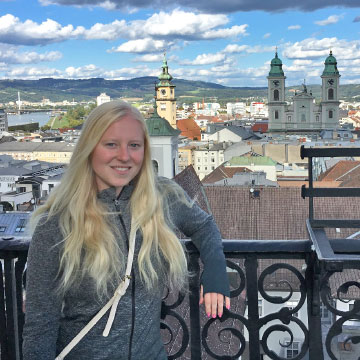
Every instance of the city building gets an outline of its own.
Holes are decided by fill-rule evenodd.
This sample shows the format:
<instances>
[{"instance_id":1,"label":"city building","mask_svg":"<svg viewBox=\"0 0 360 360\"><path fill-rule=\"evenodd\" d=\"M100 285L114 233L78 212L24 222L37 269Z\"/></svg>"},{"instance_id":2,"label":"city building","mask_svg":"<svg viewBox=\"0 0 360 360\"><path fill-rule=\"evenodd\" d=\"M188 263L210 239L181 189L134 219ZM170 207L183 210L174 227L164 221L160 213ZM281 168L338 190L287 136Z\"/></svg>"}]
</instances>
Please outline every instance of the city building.
<instances>
[{"instance_id":1,"label":"city building","mask_svg":"<svg viewBox=\"0 0 360 360\"><path fill-rule=\"evenodd\" d=\"M156 87L156 102L158 114L161 117L167 120L174 129L176 129L176 106L175 89L175 85L171 84L171 80L174 78L169 74L167 64L166 55L164 54L162 69L162 73L158 76L159 82Z\"/></svg>"},{"instance_id":2,"label":"city building","mask_svg":"<svg viewBox=\"0 0 360 360\"><path fill-rule=\"evenodd\" d=\"M7 133L8 129L8 121L7 114L5 110L6 109L0 108L0 136L5 130Z\"/></svg>"},{"instance_id":3,"label":"city building","mask_svg":"<svg viewBox=\"0 0 360 360\"><path fill-rule=\"evenodd\" d=\"M201 180L207 175L217 168L217 167L224 162L224 152L228 144L224 143L220 143L218 144L208 145L197 148L192 151L192 164L200 180Z\"/></svg>"},{"instance_id":4,"label":"city building","mask_svg":"<svg viewBox=\"0 0 360 360\"><path fill-rule=\"evenodd\" d=\"M320 104L316 104L314 96L307 89L304 83L302 91L295 93L291 104L288 104L285 99L285 81L286 77L282 68L282 62L279 58L277 52L271 62L271 68L268 77L268 100L269 122L269 133L281 132L304 133L319 132L324 129L333 130L337 128L339 123L339 83L340 75L337 66L337 61L330 50L330 54L325 61L325 67L321 76L322 82L322 99Z\"/></svg>"},{"instance_id":5,"label":"city building","mask_svg":"<svg viewBox=\"0 0 360 360\"><path fill-rule=\"evenodd\" d=\"M40 142L42 143L34 142L5 142L0 144L0 155L10 155L13 159L18 160L25 160L29 161L34 160L44 161L54 163L69 163L75 145L63 142Z\"/></svg>"},{"instance_id":6,"label":"city building","mask_svg":"<svg viewBox=\"0 0 360 360\"><path fill-rule=\"evenodd\" d=\"M110 102L111 100L110 96L106 95L106 93L101 93L97 98L97 106L99 106L103 104L103 103Z\"/></svg>"}]
</instances>

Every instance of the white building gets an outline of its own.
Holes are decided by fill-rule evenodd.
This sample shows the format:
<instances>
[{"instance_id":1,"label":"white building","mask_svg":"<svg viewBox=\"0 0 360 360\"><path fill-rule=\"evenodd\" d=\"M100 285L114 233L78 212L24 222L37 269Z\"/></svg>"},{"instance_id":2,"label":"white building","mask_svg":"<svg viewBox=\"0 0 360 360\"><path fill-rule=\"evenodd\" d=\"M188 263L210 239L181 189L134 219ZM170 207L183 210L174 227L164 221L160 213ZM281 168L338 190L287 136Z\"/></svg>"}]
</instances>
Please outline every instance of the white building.
<instances>
[{"instance_id":1,"label":"white building","mask_svg":"<svg viewBox=\"0 0 360 360\"><path fill-rule=\"evenodd\" d=\"M112 101L111 100L110 96L106 95L106 93L101 93L97 98L97 106L99 106L104 103L108 102Z\"/></svg>"},{"instance_id":2,"label":"white building","mask_svg":"<svg viewBox=\"0 0 360 360\"><path fill-rule=\"evenodd\" d=\"M197 148L192 151L192 163L195 170L201 181L206 175L207 175L224 162L224 151L226 147L223 143L219 144L213 144L210 148L206 147Z\"/></svg>"},{"instance_id":3,"label":"white building","mask_svg":"<svg viewBox=\"0 0 360 360\"><path fill-rule=\"evenodd\" d=\"M250 115L251 117L258 118L267 118L268 116L268 107L262 102L251 102L249 109Z\"/></svg>"},{"instance_id":4,"label":"white building","mask_svg":"<svg viewBox=\"0 0 360 360\"><path fill-rule=\"evenodd\" d=\"M244 102L238 102L234 103L228 103L226 104L227 108L227 115L234 116L232 115L238 114L244 116L246 116L246 103Z\"/></svg>"},{"instance_id":5,"label":"white building","mask_svg":"<svg viewBox=\"0 0 360 360\"><path fill-rule=\"evenodd\" d=\"M338 126L339 116L339 83L340 75L337 66L337 61L330 50L330 54L325 61L325 67L321 76L322 82L322 100L319 105L315 104L315 99L311 92L307 92L307 87L303 83L303 89L300 93L295 93L292 104L288 105L285 99L285 81L286 77L282 68L282 62L278 57L277 52L271 62L271 68L268 77L268 99L269 121L269 132L318 132L324 129L334 130Z\"/></svg>"}]
</instances>

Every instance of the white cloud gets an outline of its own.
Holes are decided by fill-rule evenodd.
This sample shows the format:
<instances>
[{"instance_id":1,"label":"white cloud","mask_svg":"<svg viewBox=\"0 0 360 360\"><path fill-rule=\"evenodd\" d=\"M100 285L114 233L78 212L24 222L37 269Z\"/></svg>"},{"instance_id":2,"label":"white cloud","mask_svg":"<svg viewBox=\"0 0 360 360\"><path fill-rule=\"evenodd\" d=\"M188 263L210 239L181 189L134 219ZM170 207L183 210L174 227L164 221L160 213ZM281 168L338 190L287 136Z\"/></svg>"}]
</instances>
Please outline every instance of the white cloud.
<instances>
[{"instance_id":1,"label":"white cloud","mask_svg":"<svg viewBox=\"0 0 360 360\"><path fill-rule=\"evenodd\" d=\"M25 22L21 22L19 18L7 13L6 15L0 17L0 42L10 44L21 45L42 45L50 43L58 42L67 40L71 38L76 38L84 32L84 28L80 27L74 28L72 25L62 26L54 20L48 19L40 24L37 23L31 20L26 20Z\"/></svg>"},{"instance_id":2,"label":"white cloud","mask_svg":"<svg viewBox=\"0 0 360 360\"><path fill-rule=\"evenodd\" d=\"M289 59L321 59L325 60L331 50L338 61L347 59L352 60L360 58L360 40L349 41L340 39L333 37L331 38L325 38L321 39L311 38L305 39L299 42L285 44L282 54Z\"/></svg>"},{"instance_id":3,"label":"white cloud","mask_svg":"<svg viewBox=\"0 0 360 360\"><path fill-rule=\"evenodd\" d=\"M112 48L109 52L116 52L137 53L152 53L162 51L169 48L172 44L167 42L163 40L154 40L150 38L145 38L147 39L131 40L122 44L116 48Z\"/></svg>"},{"instance_id":4,"label":"white cloud","mask_svg":"<svg viewBox=\"0 0 360 360\"><path fill-rule=\"evenodd\" d=\"M46 77L59 78L63 77L61 71L58 70L53 68L45 68L29 67L25 67L21 66L23 67L17 67L9 70L4 73L4 78L12 78L33 80L37 80L37 79Z\"/></svg>"},{"instance_id":5,"label":"white cloud","mask_svg":"<svg viewBox=\"0 0 360 360\"><path fill-rule=\"evenodd\" d=\"M271 35L271 33L267 33L263 35L263 38L266 39L270 37Z\"/></svg>"},{"instance_id":6,"label":"white cloud","mask_svg":"<svg viewBox=\"0 0 360 360\"><path fill-rule=\"evenodd\" d=\"M213 54L203 54L199 55L192 61L186 60L182 62L181 63L181 64L188 65L206 65L218 63L225 61L226 58L225 54L221 53L215 53Z\"/></svg>"},{"instance_id":7,"label":"white cloud","mask_svg":"<svg viewBox=\"0 0 360 360\"><path fill-rule=\"evenodd\" d=\"M93 39L112 40L117 39L121 37L128 37L130 30L125 20L116 20L109 24L105 24L97 23L93 25L90 29L84 32L84 37L87 39Z\"/></svg>"},{"instance_id":8,"label":"white cloud","mask_svg":"<svg viewBox=\"0 0 360 360\"><path fill-rule=\"evenodd\" d=\"M134 62L153 62L160 63L162 60L163 59L163 55L161 54L146 54L144 55L135 57Z\"/></svg>"},{"instance_id":9,"label":"white cloud","mask_svg":"<svg viewBox=\"0 0 360 360\"><path fill-rule=\"evenodd\" d=\"M97 23L83 33L86 39L95 39L114 40L119 38L134 39L138 39L152 37L158 39L188 39L192 40L199 39L214 39L234 37L247 35L246 30L248 24L240 25L236 25L229 28L219 28L229 22L228 16L221 14L214 15L208 14L197 14L176 9L169 13L162 12L156 13L145 20L135 20L127 23L125 20L116 20L112 23L106 24Z\"/></svg>"},{"instance_id":10,"label":"white cloud","mask_svg":"<svg viewBox=\"0 0 360 360\"><path fill-rule=\"evenodd\" d=\"M4 44L0 44L0 61L6 62L8 64L26 64L53 61L59 60L62 56L61 52L56 51L46 52L42 54L34 51L20 52L18 47Z\"/></svg>"},{"instance_id":11,"label":"white cloud","mask_svg":"<svg viewBox=\"0 0 360 360\"><path fill-rule=\"evenodd\" d=\"M316 24L320 26L325 26L330 24L334 24L338 22L343 16L339 15L332 15L327 18L328 19L323 20L315 21L315 25Z\"/></svg>"},{"instance_id":12,"label":"white cloud","mask_svg":"<svg viewBox=\"0 0 360 360\"><path fill-rule=\"evenodd\" d=\"M245 31L248 26L247 24L243 24L245 25L235 26L229 28L214 30L207 31L203 34L202 38L205 39L214 39L225 38L241 36L246 36L249 34Z\"/></svg>"},{"instance_id":13,"label":"white cloud","mask_svg":"<svg viewBox=\"0 0 360 360\"><path fill-rule=\"evenodd\" d=\"M241 45L233 44L229 44L224 48L223 52L228 53L233 53L231 54L238 53L242 53L246 51L249 47L248 45Z\"/></svg>"},{"instance_id":14,"label":"white cloud","mask_svg":"<svg viewBox=\"0 0 360 360\"><path fill-rule=\"evenodd\" d=\"M288 30L297 30L301 29L301 26L299 25L290 25L292 26L288 26Z\"/></svg>"},{"instance_id":15,"label":"white cloud","mask_svg":"<svg viewBox=\"0 0 360 360\"><path fill-rule=\"evenodd\" d=\"M270 46L264 46L258 45L252 46L246 45L228 44L223 50L224 53L229 53L233 54L240 53L244 53L251 54L256 53L273 52L275 49L275 47Z\"/></svg>"},{"instance_id":16,"label":"white cloud","mask_svg":"<svg viewBox=\"0 0 360 360\"><path fill-rule=\"evenodd\" d=\"M63 74L63 78L71 78L76 79L87 78L102 77L106 79L115 80L128 79L136 77L147 76L153 76L158 75L159 70L150 69L146 66L129 67L117 69L110 70L106 70L97 66L93 64L89 64L84 66L78 67L70 67L66 68Z\"/></svg>"}]
</instances>

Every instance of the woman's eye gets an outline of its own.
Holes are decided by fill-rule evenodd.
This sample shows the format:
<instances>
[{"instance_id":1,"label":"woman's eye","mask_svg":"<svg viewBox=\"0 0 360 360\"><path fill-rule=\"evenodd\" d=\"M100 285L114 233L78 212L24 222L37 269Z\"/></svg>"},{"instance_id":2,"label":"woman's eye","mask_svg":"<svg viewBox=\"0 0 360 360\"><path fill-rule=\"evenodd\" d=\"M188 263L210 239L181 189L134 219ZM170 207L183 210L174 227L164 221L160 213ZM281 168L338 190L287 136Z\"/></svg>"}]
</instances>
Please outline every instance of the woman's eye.
<instances>
[{"instance_id":1,"label":"woman's eye","mask_svg":"<svg viewBox=\"0 0 360 360\"><path fill-rule=\"evenodd\" d=\"M129 145L134 148L141 146L140 145L136 143L133 143Z\"/></svg>"},{"instance_id":2,"label":"woman's eye","mask_svg":"<svg viewBox=\"0 0 360 360\"><path fill-rule=\"evenodd\" d=\"M106 147L114 147L117 145L114 143L106 143L106 145L105 143Z\"/></svg>"}]
</instances>

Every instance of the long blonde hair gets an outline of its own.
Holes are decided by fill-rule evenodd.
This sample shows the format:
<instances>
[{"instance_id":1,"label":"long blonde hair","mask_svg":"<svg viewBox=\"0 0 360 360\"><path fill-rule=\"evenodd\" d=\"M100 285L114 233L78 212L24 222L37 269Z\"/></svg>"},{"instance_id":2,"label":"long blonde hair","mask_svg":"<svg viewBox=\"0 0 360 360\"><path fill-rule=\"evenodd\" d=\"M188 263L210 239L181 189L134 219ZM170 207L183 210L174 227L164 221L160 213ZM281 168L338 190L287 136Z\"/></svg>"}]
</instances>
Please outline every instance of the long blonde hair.
<instances>
[{"instance_id":1,"label":"long blonde hair","mask_svg":"<svg viewBox=\"0 0 360 360\"><path fill-rule=\"evenodd\" d=\"M151 288L157 284L159 269L168 275L168 280L173 287L182 288L186 277L186 257L180 242L168 224L166 199L157 188L150 152L150 141L144 119L139 111L124 101L112 101L95 108L84 123L81 135L76 145L69 165L59 185L54 188L45 204L34 212L30 223L33 231L38 223L44 216L48 219L54 216L59 216L59 225L63 238L59 272L60 280L60 290L67 291L79 276L89 275L95 282L98 295L107 295L108 283L118 282L123 273L125 257L117 243L116 234L104 215L109 212L98 199L94 173L91 166L92 152L106 130L111 124L125 116L129 115L141 124L144 134L144 158L141 170L135 180L135 185L130 201L132 220L131 236L139 230L142 234L142 243L138 258L138 264L141 277L147 288ZM178 192L175 187L172 191Z\"/></svg>"}]
</instances>

